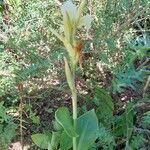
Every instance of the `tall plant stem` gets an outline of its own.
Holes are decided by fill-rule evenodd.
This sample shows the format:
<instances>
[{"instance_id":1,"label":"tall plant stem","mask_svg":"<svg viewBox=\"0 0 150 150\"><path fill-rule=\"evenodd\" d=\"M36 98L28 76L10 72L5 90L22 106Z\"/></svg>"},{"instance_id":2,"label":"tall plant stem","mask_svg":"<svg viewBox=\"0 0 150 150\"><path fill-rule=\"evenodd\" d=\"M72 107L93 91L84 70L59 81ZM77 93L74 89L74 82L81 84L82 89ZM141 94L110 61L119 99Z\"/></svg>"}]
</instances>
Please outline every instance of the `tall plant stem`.
<instances>
[{"instance_id":1,"label":"tall plant stem","mask_svg":"<svg viewBox=\"0 0 150 150\"><path fill-rule=\"evenodd\" d=\"M75 85L75 69L76 71L75 67L76 69L75 65L73 68L72 66L72 76L74 84L74 87L72 91L72 102L73 116L73 121L74 129L76 132L77 124L77 93ZM77 138L75 137L73 137L73 150L77 150Z\"/></svg>"},{"instance_id":2,"label":"tall plant stem","mask_svg":"<svg viewBox=\"0 0 150 150\"><path fill-rule=\"evenodd\" d=\"M73 120L74 122L73 121L74 125L74 129L76 132L77 120L77 93L75 88L74 91L72 93L72 100L73 114ZM75 137L73 137L73 150L77 150L77 138Z\"/></svg>"}]
</instances>

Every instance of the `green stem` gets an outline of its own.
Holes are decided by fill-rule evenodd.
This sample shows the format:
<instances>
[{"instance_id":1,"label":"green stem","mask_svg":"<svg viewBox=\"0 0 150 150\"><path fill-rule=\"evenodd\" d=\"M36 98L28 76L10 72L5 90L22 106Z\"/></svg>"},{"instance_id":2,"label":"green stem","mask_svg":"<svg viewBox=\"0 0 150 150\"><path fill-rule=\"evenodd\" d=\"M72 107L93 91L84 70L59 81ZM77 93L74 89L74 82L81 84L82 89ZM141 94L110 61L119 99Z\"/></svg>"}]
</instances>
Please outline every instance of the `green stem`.
<instances>
[{"instance_id":1,"label":"green stem","mask_svg":"<svg viewBox=\"0 0 150 150\"><path fill-rule=\"evenodd\" d=\"M74 89L72 91L72 102L73 116L73 121L74 129L76 132L77 122L77 92L75 87L74 85ZM73 150L77 150L77 138L75 137L73 137ZM75 68L77 67L73 66L72 69L72 76L74 83L75 86Z\"/></svg>"},{"instance_id":2,"label":"green stem","mask_svg":"<svg viewBox=\"0 0 150 150\"><path fill-rule=\"evenodd\" d=\"M71 91L72 97L72 102L73 118L73 126L75 131L76 131L77 125L77 91L75 85L75 74L76 66L73 62L72 60L69 66L68 62L66 58L64 58L65 66L65 70L67 81ZM75 137L73 137L73 150L77 150L77 138ZM70 66L72 67L69 67Z\"/></svg>"},{"instance_id":3,"label":"green stem","mask_svg":"<svg viewBox=\"0 0 150 150\"><path fill-rule=\"evenodd\" d=\"M77 93L75 88L73 92L72 90L72 100L73 114L74 128L75 132L76 131L77 121ZM73 150L77 150L77 141L76 137L73 137Z\"/></svg>"}]
</instances>

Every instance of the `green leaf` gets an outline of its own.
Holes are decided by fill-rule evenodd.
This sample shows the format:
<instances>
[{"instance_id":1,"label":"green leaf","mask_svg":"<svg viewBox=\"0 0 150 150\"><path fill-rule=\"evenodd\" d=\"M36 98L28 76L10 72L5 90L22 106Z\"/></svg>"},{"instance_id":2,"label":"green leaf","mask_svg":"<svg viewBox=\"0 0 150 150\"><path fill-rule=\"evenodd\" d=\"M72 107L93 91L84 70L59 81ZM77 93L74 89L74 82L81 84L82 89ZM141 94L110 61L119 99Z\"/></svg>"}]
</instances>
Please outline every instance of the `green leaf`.
<instances>
[{"instance_id":1,"label":"green leaf","mask_svg":"<svg viewBox=\"0 0 150 150\"><path fill-rule=\"evenodd\" d=\"M113 100L106 90L99 88L97 88L96 91L95 97L96 97L100 100L96 103L94 104L97 104L99 106L105 106L103 105L107 106L112 112L114 109L114 107Z\"/></svg>"},{"instance_id":2,"label":"green leaf","mask_svg":"<svg viewBox=\"0 0 150 150\"><path fill-rule=\"evenodd\" d=\"M8 116L6 112L6 108L3 106L4 102L2 102L4 101L0 102L0 122L5 122L3 121L7 122L8 122L9 118L10 120L10 116Z\"/></svg>"},{"instance_id":3,"label":"green leaf","mask_svg":"<svg viewBox=\"0 0 150 150\"><path fill-rule=\"evenodd\" d=\"M61 108L60 108L56 111L55 116L57 122L63 127L67 134L71 137L77 137L78 136L73 127L73 121L70 115L68 108L64 107L63 107Z\"/></svg>"},{"instance_id":4,"label":"green leaf","mask_svg":"<svg viewBox=\"0 0 150 150\"><path fill-rule=\"evenodd\" d=\"M150 125L150 111L149 111L145 113L144 114L143 121L143 125L148 126Z\"/></svg>"},{"instance_id":5,"label":"green leaf","mask_svg":"<svg viewBox=\"0 0 150 150\"><path fill-rule=\"evenodd\" d=\"M51 147L51 150L57 149L60 139L60 137L61 133L59 132L52 132L51 145L50 143Z\"/></svg>"},{"instance_id":6,"label":"green leaf","mask_svg":"<svg viewBox=\"0 0 150 150\"><path fill-rule=\"evenodd\" d=\"M34 143L42 149L48 149L48 146L51 140L51 134L42 134L38 133L40 134L33 134L31 137Z\"/></svg>"},{"instance_id":7,"label":"green leaf","mask_svg":"<svg viewBox=\"0 0 150 150\"><path fill-rule=\"evenodd\" d=\"M100 123L99 126L99 138L98 136L100 146L104 147L102 146L104 146L106 150L106 146L107 148L108 149L110 150L114 148L115 144L115 139L112 133L111 134L111 130L109 130L106 128Z\"/></svg>"},{"instance_id":8,"label":"green leaf","mask_svg":"<svg viewBox=\"0 0 150 150\"><path fill-rule=\"evenodd\" d=\"M122 136L122 135L127 137L129 140L130 138L131 137L134 125L134 117L135 115L132 107L133 107L131 103L129 103L126 107L126 109L124 113L120 116L116 116L116 122L114 126L114 134L117 136Z\"/></svg>"},{"instance_id":9,"label":"green leaf","mask_svg":"<svg viewBox=\"0 0 150 150\"><path fill-rule=\"evenodd\" d=\"M131 63L127 64L125 64L126 66L122 67L116 71L115 76L117 77L113 80L112 81L112 87L113 93L119 92L120 93L127 87L129 87L133 89L134 90L136 90L138 83L137 85L137 81L141 81L139 82L143 81L144 78L146 74L144 73L143 69L136 69L132 61ZM129 61L128 62L130 61L126 58L127 60L125 61ZM127 65L129 67L126 67Z\"/></svg>"},{"instance_id":10,"label":"green leaf","mask_svg":"<svg viewBox=\"0 0 150 150\"><path fill-rule=\"evenodd\" d=\"M65 131L61 134L60 141L60 146L61 150L69 150L72 146L72 138L67 135Z\"/></svg>"},{"instance_id":11,"label":"green leaf","mask_svg":"<svg viewBox=\"0 0 150 150\"><path fill-rule=\"evenodd\" d=\"M137 133L136 135L132 136L131 143L130 141L130 145L133 149L137 150L141 148L141 146L144 146L144 139L145 141L144 136L142 133Z\"/></svg>"},{"instance_id":12,"label":"green leaf","mask_svg":"<svg viewBox=\"0 0 150 150\"><path fill-rule=\"evenodd\" d=\"M92 111L89 111L84 114L77 119L77 132L79 135L79 137L77 139L78 144L77 149L80 150L88 150L94 143L98 136L99 128L98 124L98 120L94 110L90 110Z\"/></svg>"},{"instance_id":13,"label":"green leaf","mask_svg":"<svg viewBox=\"0 0 150 150\"><path fill-rule=\"evenodd\" d=\"M39 125L40 123L40 117L38 116L31 116L32 122L35 124Z\"/></svg>"},{"instance_id":14,"label":"green leaf","mask_svg":"<svg viewBox=\"0 0 150 150\"><path fill-rule=\"evenodd\" d=\"M68 84L72 92L75 88L75 84L73 78L73 74L72 76L71 70L69 66L68 62L66 58L64 58L65 64L65 72Z\"/></svg>"},{"instance_id":15,"label":"green leaf","mask_svg":"<svg viewBox=\"0 0 150 150\"><path fill-rule=\"evenodd\" d=\"M0 125L0 131L1 129L0 133L1 131L0 136L0 146L2 146L3 148L0 147L0 149L3 149L5 150L5 147L9 146L7 145L10 144L12 139L16 136L16 132L17 126L15 123L11 122L10 123L2 125Z\"/></svg>"},{"instance_id":16,"label":"green leaf","mask_svg":"<svg viewBox=\"0 0 150 150\"><path fill-rule=\"evenodd\" d=\"M93 102L94 100L94 103L99 107L96 109L96 113L99 120L106 128L107 125L108 129L110 127L113 120L111 119L113 119L113 115L114 107L113 100L109 94L108 94L106 90L98 88L97 87L96 92Z\"/></svg>"}]
</instances>

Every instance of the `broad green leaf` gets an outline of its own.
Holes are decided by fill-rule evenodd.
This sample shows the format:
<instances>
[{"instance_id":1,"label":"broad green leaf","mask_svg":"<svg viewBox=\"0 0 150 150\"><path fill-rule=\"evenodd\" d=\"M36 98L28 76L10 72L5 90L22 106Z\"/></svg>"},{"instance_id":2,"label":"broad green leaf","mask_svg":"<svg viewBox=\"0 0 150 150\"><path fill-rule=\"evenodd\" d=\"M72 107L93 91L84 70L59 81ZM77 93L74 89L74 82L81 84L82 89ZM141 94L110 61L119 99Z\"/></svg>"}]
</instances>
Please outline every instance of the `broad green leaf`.
<instances>
[{"instance_id":1,"label":"broad green leaf","mask_svg":"<svg viewBox=\"0 0 150 150\"><path fill-rule=\"evenodd\" d=\"M59 144L60 138L61 133L59 132L52 132L51 145L50 143L51 149L50 150L58 149L57 148Z\"/></svg>"},{"instance_id":2,"label":"broad green leaf","mask_svg":"<svg viewBox=\"0 0 150 150\"><path fill-rule=\"evenodd\" d=\"M40 134L33 134L31 137L34 143L42 149L48 149L48 146L51 140L51 134L47 135L48 134L42 134L38 133Z\"/></svg>"},{"instance_id":3,"label":"broad green leaf","mask_svg":"<svg viewBox=\"0 0 150 150\"><path fill-rule=\"evenodd\" d=\"M75 131L73 127L73 121L70 115L68 108L64 107L60 108L56 111L55 116L57 122L61 125L62 125L62 126L66 132L70 137L77 137L77 133Z\"/></svg>"},{"instance_id":4,"label":"broad green leaf","mask_svg":"<svg viewBox=\"0 0 150 150\"><path fill-rule=\"evenodd\" d=\"M63 131L64 130L62 126L55 120L54 122L53 120L53 129L56 131Z\"/></svg>"},{"instance_id":5,"label":"broad green leaf","mask_svg":"<svg viewBox=\"0 0 150 150\"><path fill-rule=\"evenodd\" d=\"M98 136L99 128L98 124L98 120L94 110L90 110L92 111L89 111L84 114L77 119L77 132L79 135L79 137L77 139L78 146L77 147L78 150L88 150L94 143Z\"/></svg>"},{"instance_id":6,"label":"broad green leaf","mask_svg":"<svg viewBox=\"0 0 150 150\"><path fill-rule=\"evenodd\" d=\"M61 134L60 141L60 146L61 150L69 150L72 146L72 138L67 135L65 131Z\"/></svg>"}]
</instances>

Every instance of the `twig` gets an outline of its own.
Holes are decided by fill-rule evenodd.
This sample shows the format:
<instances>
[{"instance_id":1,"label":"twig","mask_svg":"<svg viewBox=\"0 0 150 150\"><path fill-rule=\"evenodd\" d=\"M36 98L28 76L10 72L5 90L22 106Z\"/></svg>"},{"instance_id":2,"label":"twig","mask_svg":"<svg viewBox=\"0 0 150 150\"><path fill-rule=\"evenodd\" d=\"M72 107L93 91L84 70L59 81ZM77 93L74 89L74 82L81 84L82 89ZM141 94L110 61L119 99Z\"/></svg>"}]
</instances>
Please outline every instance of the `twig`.
<instances>
[{"instance_id":1,"label":"twig","mask_svg":"<svg viewBox=\"0 0 150 150\"><path fill-rule=\"evenodd\" d=\"M138 70L147 64L150 60L150 58L146 58L146 60L136 69Z\"/></svg>"},{"instance_id":2,"label":"twig","mask_svg":"<svg viewBox=\"0 0 150 150\"><path fill-rule=\"evenodd\" d=\"M150 84L150 74L145 85L144 89L144 93L145 93L147 89Z\"/></svg>"}]
</instances>

